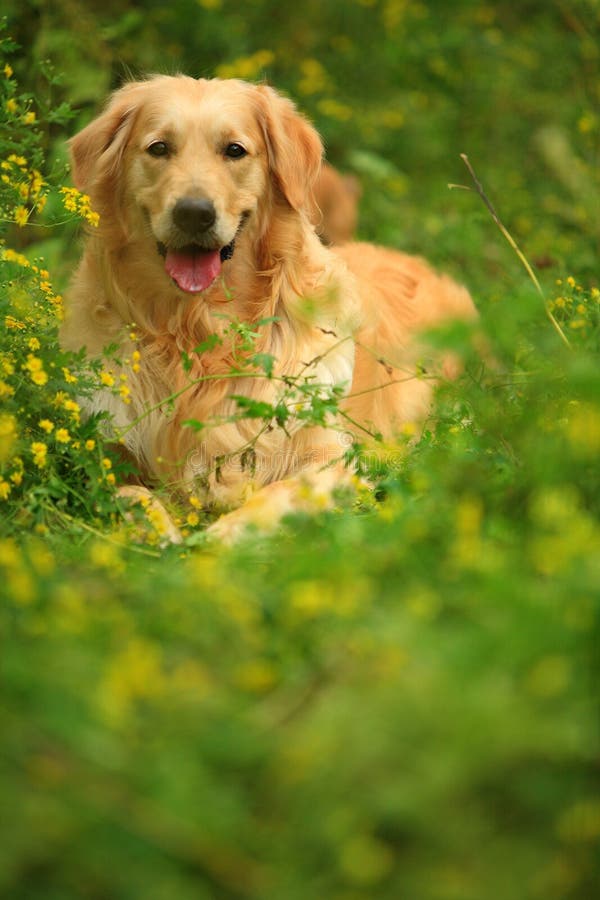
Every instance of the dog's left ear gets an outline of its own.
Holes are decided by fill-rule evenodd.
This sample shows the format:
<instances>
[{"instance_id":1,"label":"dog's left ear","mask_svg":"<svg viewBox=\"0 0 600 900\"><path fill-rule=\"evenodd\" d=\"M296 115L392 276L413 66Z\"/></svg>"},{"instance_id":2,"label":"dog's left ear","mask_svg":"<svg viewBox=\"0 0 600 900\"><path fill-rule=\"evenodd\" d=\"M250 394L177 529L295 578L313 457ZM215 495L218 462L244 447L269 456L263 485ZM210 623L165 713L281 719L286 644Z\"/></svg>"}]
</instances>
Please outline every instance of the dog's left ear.
<instances>
[{"instance_id":1,"label":"dog's left ear","mask_svg":"<svg viewBox=\"0 0 600 900\"><path fill-rule=\"evenodd\" d=\"M261 85L257 87L259 103L259 117L267 149L270 169L281 192L291 207L296 210L306 207L310 199L312 188L320 170L323 154L323 145L320 137L315 129L296 109L293 103L268 86Z\"/></svg>"}]
</instances>

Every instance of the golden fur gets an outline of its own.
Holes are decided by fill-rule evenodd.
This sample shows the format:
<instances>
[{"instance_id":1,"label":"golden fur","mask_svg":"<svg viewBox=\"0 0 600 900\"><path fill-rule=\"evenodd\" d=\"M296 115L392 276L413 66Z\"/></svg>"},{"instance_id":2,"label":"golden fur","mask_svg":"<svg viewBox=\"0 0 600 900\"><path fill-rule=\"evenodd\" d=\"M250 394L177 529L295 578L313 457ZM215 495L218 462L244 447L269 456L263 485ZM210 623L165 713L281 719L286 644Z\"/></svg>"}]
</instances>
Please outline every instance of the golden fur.
<instances>
[{"instance_id":1,"label":"golden fur","mask_svg":"<svg viewBox=\"0 0 600 900\"><path fill-rule=\"evenodd\" d=\"M256 350L276 357L275 376L313 375L319 383L345 387L344 409L361 436L365 427L392 438L402 423L424 418L431 399L431 382L415 377L419 351L415 334L447 317L474 318L475 311L467 290L434 273L423 261L366 244L350 244L332 251L321 244L310 221L313 186L321 168L322 145L318 134L289 101L268 87L230 80L161 76L126 85L112 96L104 112L71 141L74 184L90 195L93 207L100 213L100 225L87 238L84 255L67 296L67 317L62 330L63 346L98 356L108 344L118 345L133 401L127 406L107 390L94 397L91 410L110 410L118 427L128 428L124 441L146 481L205 486L206 498L235 507L247 498L249 480L256 486L269 485L220 527L224 535L247 521L273 519L298 503L300 474L307 473L313 487L328 494L343 470L322 468L340 456L344 448L334 427L301 427L301 421L261 431L256 419L225 421L236 413L235 394L273 403L283 390L281 380L230 376L240 352L228 326L230 318L251 324L268 317L278 317L261 328ZM202 292L186 293L169 277L156 243L169 247L174 240L173 209L178 200L189 197L213 203L216 219L210 231L210 247L225 247L236 237L233 257L223 262L221 274ZM254 440L255 464L251 477L235 453ZM223 343L198 355L193 350L215 332ZM158 158L148 151L157 140L168 145L169 155ZM142 354L138 373L125 363L136 348ZM199 433L181 424L191 418L209 424ZM244 146L245 156L233 159L226 155L233 144ZM191 371L182 366L183 351L191 356ZM173 404L159 404L181 390Z\"/></svg>"},{"instance_id":2,"label":"golden fur","mask_svg":"<svg viewBox=\"0 0 600 900\"><path fill-rule=\"evenodd\" d=\"M327 245L344 243L353 239L357 224L358 214L358 201L361 195L361 187L355 176L342 174L326 162L323 163L313 188L313 194L309 209L309 217L323 243Z\"/></svg>"}]
</instances>

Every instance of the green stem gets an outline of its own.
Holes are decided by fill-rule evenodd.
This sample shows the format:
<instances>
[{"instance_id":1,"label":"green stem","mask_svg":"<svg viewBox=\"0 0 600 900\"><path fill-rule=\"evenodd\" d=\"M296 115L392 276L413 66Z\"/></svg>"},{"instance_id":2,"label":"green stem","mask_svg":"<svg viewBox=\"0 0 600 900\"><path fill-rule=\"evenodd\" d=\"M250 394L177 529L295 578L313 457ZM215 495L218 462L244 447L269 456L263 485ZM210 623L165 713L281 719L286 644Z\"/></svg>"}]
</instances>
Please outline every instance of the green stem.
<instances>
[{"instance_id":1,"label":"green stem","mask_svg":"<svg viewBox=\"0 0 600 900\"><path fill-rule=\"evenodd\" d=\"M466 154L459 154L467 168L475 186L476 191L484 203L500 231L520 260L541 298L547 316L563 343L571 350L570 343L559 323L553 315L540 284L529 262L508 230L501 221L494 207L485 192ZM449 185L450 188L464 188L464 186L456 185Z\"/></svg>"}]
</instances>

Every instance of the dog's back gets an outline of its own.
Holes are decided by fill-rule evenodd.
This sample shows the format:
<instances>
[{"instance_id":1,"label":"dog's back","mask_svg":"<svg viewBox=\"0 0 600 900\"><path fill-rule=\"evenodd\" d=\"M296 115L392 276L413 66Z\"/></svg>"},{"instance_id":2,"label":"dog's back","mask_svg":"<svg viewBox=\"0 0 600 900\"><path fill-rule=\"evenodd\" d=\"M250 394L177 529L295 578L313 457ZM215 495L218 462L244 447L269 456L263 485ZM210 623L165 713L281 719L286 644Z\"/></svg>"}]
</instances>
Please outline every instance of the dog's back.
<instances>
[{"instance_id":1,"label":"dog's back","mask_svg":"<svg viewBox=\"0 0 600 900\"><path fill-rule=\"evenodd\" d=\"M403 422L420 422L426 415L431 398L431 378L434 372L418 377L417 367L423 347L418 338L419 333L449 320L472 321L478 317L469 292L446 275L437 274L423 259L366 243L350 243L332 250L342 258L358 282L362 309L362 322L355 336L356 346L354 378L346 408L354 418L389 438ZM445 353L438 362L437 373L450 378L458 373L459 363L452 354Z\"/></svg>"}]
</instances>

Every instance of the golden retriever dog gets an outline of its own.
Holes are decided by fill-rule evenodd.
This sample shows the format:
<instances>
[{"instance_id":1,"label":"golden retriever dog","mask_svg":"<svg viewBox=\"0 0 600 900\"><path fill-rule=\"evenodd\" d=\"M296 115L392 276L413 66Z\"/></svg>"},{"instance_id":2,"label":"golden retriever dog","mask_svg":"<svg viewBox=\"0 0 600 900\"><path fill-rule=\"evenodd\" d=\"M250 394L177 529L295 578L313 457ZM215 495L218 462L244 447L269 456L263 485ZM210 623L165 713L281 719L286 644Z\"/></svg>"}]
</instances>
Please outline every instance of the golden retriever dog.
<instances>
[{"instance_id":1,"label":"golden retriever dog","mask_svg":"<svg viewBox=\"0 0 600 900\"><path fill-rule=\"evenodd\" d=\"M74 185L89 195L101 222L87 237L84 255L66 298L67 313L61 336L63 347L98 356L111 344L131 392L128 405L107 388L87 403L90 411L107 410L145 484L170 484L232 510L210 527L215 535L232 539L249 524L270 525L288 511L329 502L335 487L354 478L340 462L350 432L363 438L371 432L392 440L404 423L422 421L430 407L433 379L422 376L419 332L449 318L473 319L477 313L466 290L419 259L367 244L350 244L331 250L321 243L310 221L313 187L320 171L323 149L319 134L290 101L269 87L232 80L158 76L125 85L111 97L103 113L70 141ZM341 391L340 411L321 423L305 424L306 399L294 394L294 379ZM249 401L285 402L292 411L284 426L239 416L239 396ZM258 335L252 351L275 359L271 376L244 361L239 322ZM440 370L453 368L451 357L440 360ZM204 424L201 429L186 426L190 419Z\"/></svg>"},{"instance_id":2,"label":"golden retriever dog","mask_svg":"<svg viewBox=\"0 0 600 900\"><path fill-rule=\"evenodd\" d=\"M359 182L354 176L342 174L327 162L323 162L313 188L309 212L310 219L323 243L327 245L346 243L352 239L357 228L358 210L358 202L361 195L361 187Z\"/></svg>"}]
</instances>

